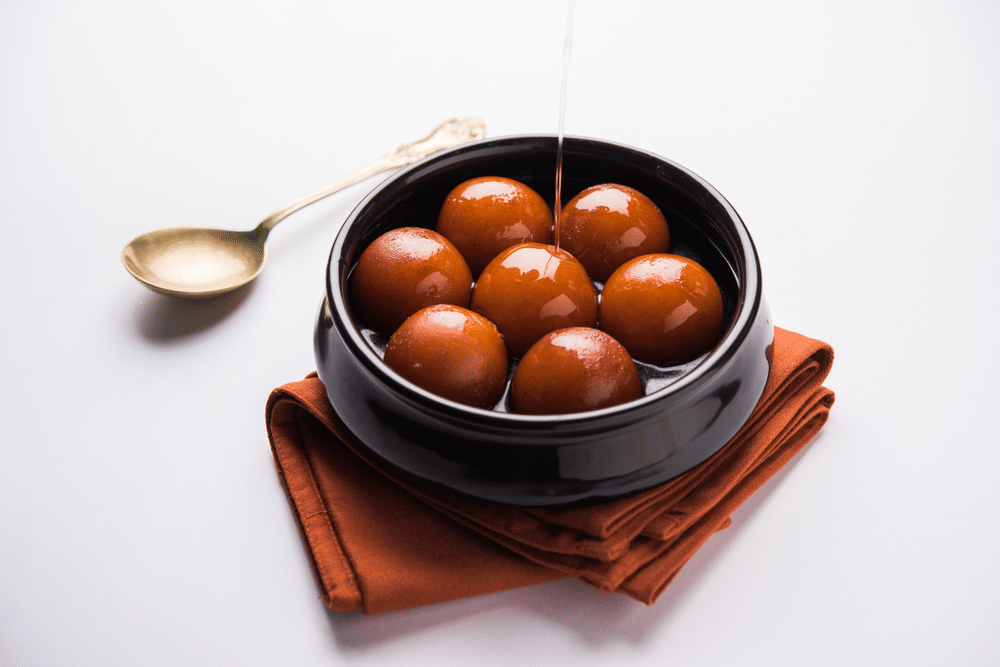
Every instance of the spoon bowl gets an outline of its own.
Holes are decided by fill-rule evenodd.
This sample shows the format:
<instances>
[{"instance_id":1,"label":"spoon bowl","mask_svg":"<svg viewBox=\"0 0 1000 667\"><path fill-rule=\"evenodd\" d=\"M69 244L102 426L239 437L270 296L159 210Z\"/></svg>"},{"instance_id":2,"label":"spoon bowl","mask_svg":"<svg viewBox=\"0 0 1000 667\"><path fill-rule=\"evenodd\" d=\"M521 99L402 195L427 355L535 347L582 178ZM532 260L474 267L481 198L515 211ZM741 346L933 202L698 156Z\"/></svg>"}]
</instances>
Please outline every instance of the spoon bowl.
<instances>
[{"instance_id":1,"label":"spoon bowl","mask_svg":"<svg viewBox=\"0 0 1000 667\"><path fill-rule=\"evenodd\" d=\"M187 227L174 227L149 232L134 239L125 247L122 258L127 270L138 280L155 291L165 294L190 298L202 298L214 296L233 290L255 279L263 269L267 257L266 236L259 228L249 232Z\"/></svg>"},{"instance_id":2,"label":"spoon bowl","mask_svg":"<svg viewBox=\"0 0 1000 667\"><path fill-rule=\"evenodd\" d=\"M456 118L445 122L420 139L398 145L377 162L341 180L302 196L273 213L251 231L231 231L211 228L175 227L147 232L130 241L123 250L122 259L126 269L139 281L154 291L183 298L202 298L214 296L236 289L252 281L261 273L267 258L266 239L272 228L281 220L301 208L381 172L406 166L440 150L485 137L484 123L478 119Z\"/></svg>"}]
</instances>

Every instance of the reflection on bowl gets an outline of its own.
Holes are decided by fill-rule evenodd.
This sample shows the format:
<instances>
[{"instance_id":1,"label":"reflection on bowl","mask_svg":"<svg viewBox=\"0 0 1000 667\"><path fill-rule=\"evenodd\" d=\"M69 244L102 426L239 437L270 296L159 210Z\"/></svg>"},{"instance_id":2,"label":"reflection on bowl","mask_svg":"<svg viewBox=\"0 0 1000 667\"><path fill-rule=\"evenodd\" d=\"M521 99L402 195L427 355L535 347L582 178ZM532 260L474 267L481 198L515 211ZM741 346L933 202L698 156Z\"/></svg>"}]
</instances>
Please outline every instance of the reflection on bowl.
<instances>
[{"instance_id":1,"label":"reflection on bowl","mask_svg":"<svg viewBox=\"0 0 1000 667\"><path fill-rule=\"evenodd\" d=\"M735 210L713 187L685 168L646 151L598 140L568 137L564 141L563 202L590 185L608 182L626 184L651 197L670 223L674 253L692 258L710 271L722 290L727 329L713 350L690 363L666 367L638 364L644 387L644 397L622 405L584 413L550 416L516 415L505 410L506 398L493 410L473 408L435 396L400 377L381 361L386 339L365 328L351 311L349 282L352 269L364 248L382 233L402 226L434 227L441 203L454 186L474 176L499 175L525 182L553 204L556 143L554 136L518 136L475 142L432 156L390 177L369 194L350 215L334 243L328 266L325 298L321 306L314 340L318 372L331 402L349 429L375 453L404 471L464 493L492 501L531 506L554 505L625 494L659 484L700 464L724 445L747 419L761 395L769 372L773 326L762 294L760 266L753 242Z\"/></svg>"}]
</instances>

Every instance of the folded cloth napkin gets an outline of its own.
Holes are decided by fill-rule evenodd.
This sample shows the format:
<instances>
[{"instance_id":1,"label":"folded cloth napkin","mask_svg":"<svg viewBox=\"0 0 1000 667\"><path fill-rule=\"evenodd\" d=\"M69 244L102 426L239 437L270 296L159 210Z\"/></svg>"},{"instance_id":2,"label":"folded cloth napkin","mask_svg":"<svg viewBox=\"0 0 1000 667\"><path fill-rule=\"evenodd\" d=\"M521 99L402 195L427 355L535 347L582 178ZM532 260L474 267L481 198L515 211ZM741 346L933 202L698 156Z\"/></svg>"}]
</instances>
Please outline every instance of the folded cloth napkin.
<instances>
[{"instance_id":1,"label":"folded cloth napkin","mask_svg":"<svg viewBox=\"0 0 1000 667\"><path fill-rule=\"evenodd\" d=\"M762 398L743 428L718 453L689 472L655 487L619 498L564 508L521 508L475 499L402 473L369 452L340 421L316 375L275 388L266 405L266 422L277 469L301 529L326 605L338 611L359 610L371 614L440 602L572 576L605 592L618 591L651 605L711 534L729 524L729 515L800 450L825 423L835 395L822 385L834 360L829 344L776 328L771 372Z\"/></svg>"}]
</instances>

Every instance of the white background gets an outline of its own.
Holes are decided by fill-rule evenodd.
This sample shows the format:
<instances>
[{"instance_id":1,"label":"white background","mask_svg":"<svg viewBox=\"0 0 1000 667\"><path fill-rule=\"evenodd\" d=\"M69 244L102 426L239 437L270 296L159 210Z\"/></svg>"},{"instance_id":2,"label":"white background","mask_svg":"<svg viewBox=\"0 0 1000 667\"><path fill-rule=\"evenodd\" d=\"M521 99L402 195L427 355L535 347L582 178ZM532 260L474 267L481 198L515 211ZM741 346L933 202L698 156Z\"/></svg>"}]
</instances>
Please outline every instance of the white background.
<instances>
[{"instance_id":1,"label":"white background","mask_svg":"<svg viewBox=\"0 0 1000 667\"><path fill-rule=\"evenodd\" d=\"M0 15L0 665L591 665L997 665L1000 609L1000 438L997 433L1000 175L1000 5L989 0L790 2L577 2L565 131L645 148L686 165L720 189L741 213L759 248L768 298L777 324L832 343L838 356L828 383L838 396L830 421L813 443L737 513L733 527L713 537L652 608L568 581L374 617L330 612L323 606L267 444L262 411L269 390L313 370L311 336L329 250L338 226L378 177L299 212L274 229L266 271L251 288L207 303L186 303L153 294L127 275L118 257L125 242L146 230L180 224L247 229L287 201L353 171L454 115L482 116L489 136L556 132L566 11L564 2L104 2L4 1Z\"/></svg>"}]
</instances>

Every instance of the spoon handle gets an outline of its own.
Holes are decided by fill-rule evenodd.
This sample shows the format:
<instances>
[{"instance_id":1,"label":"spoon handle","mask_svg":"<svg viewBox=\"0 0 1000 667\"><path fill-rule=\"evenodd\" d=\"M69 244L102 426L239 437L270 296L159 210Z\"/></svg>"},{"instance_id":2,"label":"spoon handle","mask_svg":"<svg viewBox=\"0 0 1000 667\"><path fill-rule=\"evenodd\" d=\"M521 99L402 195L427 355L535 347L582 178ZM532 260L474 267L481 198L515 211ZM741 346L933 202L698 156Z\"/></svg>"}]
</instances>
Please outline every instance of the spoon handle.
<instances>
[{"instance_id":1,"label":"spoon handle","mask_svg":"<svg viewBox=\"0 0 1000 667\"><path fill-rule=\"evenodd\" d=\"M441 124L424 137L415 141L398 145L379 160L355 173L302 196L274 212L260 223L253 233L266 235L277 223L292 213L302 208L381 172L406 166L432 153L470 141L483 138L485 134L484 125L480 119L470 118L454 118Z\"/></svg>"}]
</instances>

